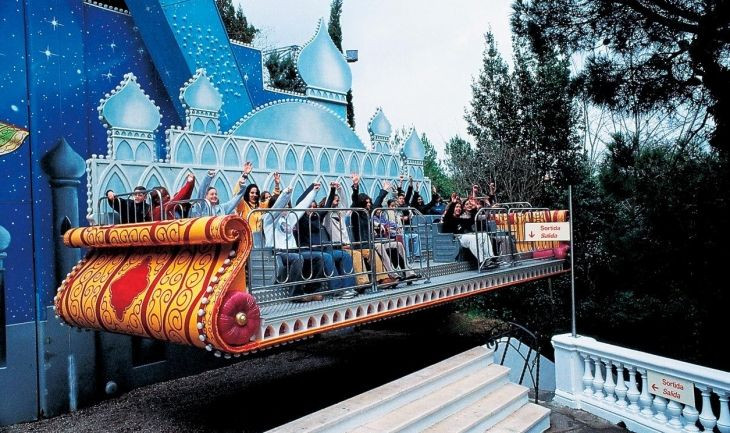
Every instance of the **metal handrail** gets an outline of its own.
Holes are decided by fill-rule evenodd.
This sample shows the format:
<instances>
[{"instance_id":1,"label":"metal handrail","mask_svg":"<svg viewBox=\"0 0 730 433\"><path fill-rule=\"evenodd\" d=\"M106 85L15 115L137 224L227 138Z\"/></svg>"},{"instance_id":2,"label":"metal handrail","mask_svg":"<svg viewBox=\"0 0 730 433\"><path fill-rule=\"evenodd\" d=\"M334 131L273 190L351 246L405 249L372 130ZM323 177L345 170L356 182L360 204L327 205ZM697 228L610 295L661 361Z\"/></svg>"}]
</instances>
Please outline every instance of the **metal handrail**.
<instances>
[{"instance_id":1,"label":"metal handrail","mask_svg":"<svg viewBox=\"0 0 730 433\"><path fill-rule=\"evenodd\" d=\"M538 403L539 389L540 352L539 339L537 335L522 325L512 322L505 322L509 327L489 336L486 344L488 348L496 350L499 344L505 342L505 348L500 361L500 365L504 365L508 349L511 347L517 352L524 361L518 383L522 384L526 373L530 373L529 374L534 386L534 402ZM528 339L533 343L528 345L528 351L526 355L520 351L520 347L514 345L513 340L517 340L522 344L524 339ZM534 358L530 359L534 351Z\"/></svg>"},{"instance_id":2,"label":"metal handrail","mask_svg":"<svg viewBox=\"0 0 730 433\"><path fill-rule=\"evenodd\" d=\"M490 207L482 207L477 212L475 216L475 231L476 241L478 245L481 245L480 239L480 235L487 236L487 242L491 242L490 234L496 236L497 232L491 232L488 228L488 223L485 231L481 230L481 226L480 221L487 221L494 220L493 215L500 213L508 213L508 208ZM507 219L507 229L508 237L507 241L509 246L509 253L510 261L514 266L514 251L510 237L512 233L508 217ZM489 264L485 258L480 257L481 253L481 248L477 248L478 255L477 260L478 266L478 270L481 271ZM500 257L500 254L495 254L494 258Z\"/></svg>"}]
</instances>

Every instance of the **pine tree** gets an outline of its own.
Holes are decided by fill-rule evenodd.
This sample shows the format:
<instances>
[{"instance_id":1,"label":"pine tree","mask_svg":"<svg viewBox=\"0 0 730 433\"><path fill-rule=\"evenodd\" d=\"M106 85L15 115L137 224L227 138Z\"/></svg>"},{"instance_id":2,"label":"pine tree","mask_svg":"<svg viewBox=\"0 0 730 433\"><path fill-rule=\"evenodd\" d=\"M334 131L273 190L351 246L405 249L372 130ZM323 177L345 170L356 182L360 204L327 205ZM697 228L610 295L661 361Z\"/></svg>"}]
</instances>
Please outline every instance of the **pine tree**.
<instances>
[{"instance_id":1,"label":"pine tree","mask_svg":"<svg viewBox=\"0 0 730 433\"><path fill-rule=\"evenodd\" d=\"M343 0L332 0L330 11L330 16L328 26L328 32L336 47L343 53L342 42L342 31L340 23L340 19L342 11L342 6ZM346 98L347 102L347 121L351 128L355 128L354 108L353 101L352 91L348 90Z\"/></svg>"},{"instance_id":2,"label":"pine tree","mask_svg":"<svg viewBox=\"0 0 730 433\"><path fill-rule=\"evenodd\" d=\"M269 85L275 88L295 92L304 93L306 89L306 85L298 74L295 63L290 53L283 56L277 52L272 52L267 58L264 64L269 73Z\"/></svg>"},{"instance_id":3,"label":"pine tree","mask_svg":"<svg viewBox=\"0 0 730 433\"><path fill-rule=\"evenodd\" d=\"M237 9L232 5L232 0L216 0L216 5L229 37L229 38L246 43L251 43L260 30L249 24L240 4Z\"/></svg>"}]
</instances>

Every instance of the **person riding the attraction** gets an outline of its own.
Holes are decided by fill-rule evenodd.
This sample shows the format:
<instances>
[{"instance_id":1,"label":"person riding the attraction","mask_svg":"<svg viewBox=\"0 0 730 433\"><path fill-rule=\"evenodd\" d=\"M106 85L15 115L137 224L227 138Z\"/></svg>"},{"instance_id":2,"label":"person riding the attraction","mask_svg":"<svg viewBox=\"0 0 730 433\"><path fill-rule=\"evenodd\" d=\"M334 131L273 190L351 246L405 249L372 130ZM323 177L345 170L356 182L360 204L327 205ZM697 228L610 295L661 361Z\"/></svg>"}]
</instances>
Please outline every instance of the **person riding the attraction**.
<instances>
[{"instance_id":1,"label":"person riding the attraction","mask_svg":"<svg viewBox=\"0 0 730 433\"><path fill-rule=\"evenodd\" d=\"M169 193L165 187L159 186L152 188L151 195L152 207L150 220L155 221L162 221L162 209L164 206L164 212L165 220L176 219L176 210L181 210L183 214L179 216L184 218L185 208L184 204L180 204L179 201L189 200L192 194L195 182L195 176L190 172L186 178L186 182L176 194L171 199Z\"/></svg>"},{"instance_id":2,"label":"person riding the attraction","mask_svg":"<svg viewBox=\"0 0 730 433\"><path fill-rule=\"evenodd\" d=\"M236 208L236 213L248 222L252 232L262 232L262 225L261 220L264 213L258 212L252 212L256 209L263 209L269 207L269 202L264 202L260 200L260 190L257 184L249 184L245 189L243 199L238 204ZM243 178L247 182L253 167L252 163L248 161L244 164L243 171ZM275 185L274 194L276 195L280 194L280 176L278 172L273 173ZM233 194L236 195L242 186L240 183L234 186Z\"/></svg>"},{"instance_id":3,"label":"person riding the attraction","mask_svg":"<svg viewBox=\"0 0 730 433\"><path fill-rule=\"evenodd\" d=\"M271 212L268 212L261 218L266 247L274 250L277 256L283 263L286 273L286 277L280 277L281 272L277 272L277 283L284 283L300 282L304 280L303 270L304 260L308 260L313 276L322 272L323 262L321 254L306 250L299 250L296 238L293 233L298 222L305 212L304 210L285 210L289 205L292 192L292 186L288 186L281 195L274 194L270 200ZM291 287L290 295L298 298L293 300L299 302L318 301L323 299L322 295L312 292L306 293L304 284L296 284ZM320 187L320 183L315 183L307 190L309 191L301 200L296 203L295 209L313 201Z\"/></svg>"},{"instance_id":4,"label":"person riding the attraction","mask_svg":"<svg viewBox=\"0 0 730 433\"><path fill-rule=\"evenodd\" d=\"M421 249L420 235L414 231L412 227L405 227L403 222L405 217L396 216L393 222L396 226L396 230L390 236L399 241L399 244L406 249L402 252L400 247L398 250L400 258L405 260L405 257L420 257ZM392 199L388 201L388 207L395 210L397 202ZM409 221L413 219L410 217Z\"/></svg>"},{"instance_id":5,"label":"person riding the attraction","mask_svg":"<svg viewBox=\"0 0 730 433\"><path fill-rule=\"evenodd\" d=\"M469 249L474 256L481 263L494 258L494 254L492 244L487 233L481 233L478 237L474 230L474 219L476 215L476 210L474 210L468 200L464 205L459 201L455 199L455 194L452 194L452 201L449 205L445 213L443 220L443 232L454 233L459 240L461 245ZM468 215L462 210L467 205L471 210L472 214Z\"/></svg>"},{"instance_id":6,"label":"person riding the attraction","mask_svg":"<svg viewBox=\"0 0 730 433\"><path fill-rule=\"evenodd\" d=\"M328 277L327 284L328 290L333 291L345 288L353 288L356 284L355 279L352 275L353 271L352 257L338 248L334 249L326 231L323 227L323 221L328 211L316 211L319 205L316 201L312 201L309 206L310 211L305 212L298 222L296 234L300 248L321 254L323 262L323 277ZM336 183L331 182L328 197L322 202L322 207L330 209L335 195ZM296 202L301 203L315 185L311 185L308 189L303 192Z\"/></svg>"},{"instance_id":7,"label":"person riding the attraction","mask_svg":"<svg viewBox=\"0 0 730 433\"><path fill-rule=\"evenodd\" d=\"M370 243L370 236L369 217L373 209L381 207L383 200L387 194L391 186L390 182L385 181L381 190L378 196L374 202L367 194L359 192L359 175L353 173L351 176L352 180L352 204L353 208L363 208L364 211L352 213L351 220L353 235L353 247L361 250L366 258L375 260L370 260L371 265L375 261L378 282L382 284L391 285L398 281L417 278L415 272L408 268L404 269L405 276L401 277L391 262L387 249L382 242ZM381 274L378 270L378 260L382 261L382 266L385 272ZM376 253L371 253L373 248Z\"/></svg>"},{"instance_id":8,"label":"person riding the attraction","mask_svg":"<svg viewBox=\"0 0 730 433\"><path fill-rule=\"evenodd\" d=\"M332 248L341 250L351 257L355 273L356 285L360 287L364 287L369 284L370 280L365 263L363 251L357 248L353 248L348 229L344 222L345 218L351 217L351 211L328 211L323 219L323 223L331 241ZM340 196L336 191L343 192L342 184L336 182L330 185L330 194L332 198L331 208L340 208ZM359 292L355 290L349 289L342 293L341 297L345 298L357 296ZM376 264L376 272L383 272L383 265L378 257Z\"/></svg>"},{"instance_id":9,"label":"person riding the attraction","mask_svg":"<svg viewBox=\"0 0 730 433\"><path fill-rule=\"evenodd\" d=\"M212 180L216 174L216 170L209 170L201 185L198 194L198 200L206 200L192 211L195 216L222 216L234 213L238 204L244 196L244 191L243 187L245 183L245 179L243 175L238 179L239 192L232 197L231 199L224 203L220 203L217 190L215 187L210 186Z\"/></svg>"},{"instance_id":10,"label":"person riding the attraction","mask_svg":"<svg viewBox=\"0 0 730 433\"><path fill-rule=\"evenodd\" d=\"M106 194L109 205L119 214L119 219L121 224L134 223L149 221L151 205L146 200L147 192L145 186L136 186L134 190L132 199L118 198L113 190L108 190Z\"/></svg>"}]
</instances>

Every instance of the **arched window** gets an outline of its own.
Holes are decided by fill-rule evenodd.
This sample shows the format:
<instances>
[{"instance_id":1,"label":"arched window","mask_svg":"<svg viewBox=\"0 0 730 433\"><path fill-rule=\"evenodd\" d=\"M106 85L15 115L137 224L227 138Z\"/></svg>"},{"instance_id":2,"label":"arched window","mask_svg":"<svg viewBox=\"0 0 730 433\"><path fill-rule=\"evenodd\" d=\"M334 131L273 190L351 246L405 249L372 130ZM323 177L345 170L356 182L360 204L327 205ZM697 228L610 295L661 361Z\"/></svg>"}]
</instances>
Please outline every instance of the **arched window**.
<instances>
[{"instance_id":1,"label":"arched window","mask_svg":"<svg viewBox=\"0 0 730 433\"><path fill-rule=\"evenodd\" d=\"M275 170L279 168L279 159L277 154L273 147L271 147L268 151L266 157L266 168Z\"/></svg>"},{"instance_id":2,"label":"arched window","mask_svg":"<svg viewBox=\"0 0 730 433\"><path fill-rule=\"evenodd\" d=\"M216 154L215 149L210 141L206 141L203 146L201 153L201 164L208 165L217 165L217 158Z\"/></svg>"},{"instance_id":3,"label":"arched window","mask_svg":"<svg viewBox=\"0 0 730 433\"><path fill-rule=\"evenodd\" d=\"M256 149L253 145L251 145L246 153L246 161L250 161L254 167L254 168L258 168L259 166L259 155Z\"/></svg>"},{"instance_id":4,"label":"arched window","mask_svg":"<svg viewBox=\"0 0 730 433\"><path fill-rule=\"evenodd\" d=\"M127 141L123 140L118 144L116 153L115 157L119 160L134 160L133 153L131 147Z\"/></svg>"},{"instance_id":5,"label":"arched window","mask_svg":"<svg viewBox=\"0 0 730 433\"><path fill-rule=\"evenodd\" d=\"M193 155L191 146L189 141L184 137L180 142L176 154L176 158L175 162L183 164L193 164Z\"/></svg>"},{"instance_id":6,"label":"arched window","mask_svg":"<svg viewBox=\"0 0 730 433\"><path fill-rule=\"evenodd\" d=\"M234 144L231 141L226 147L224 154L224 166L229 167L239 167L242 165L238 157L238 153L235 148Z\"/></svg>"},{"instance_id":7,"label":"arched window","mask_svg":"<svg viewBox=\"0 0 730 433\"><path fill-rule=\"evenodd\" d=\"M285 162L285 167L287 170L296 171L297 169L297 161L296 156L293 150L291 149L290 148L287 152Z\"/></svg>"},{"instance_id":8,"label":"arched window","mask_svg":"<svg viewBox=\"0 0 730 433\"><path fill-rule=\"evenodd\" d=\"M135 161L152 161L152 153L149 147L145 142L141 142L138 146L136 152Z\"/></svg>"},{"instance_id":9,"label":"arched window","mask_svg":"<svg viewBox=\"0 0 730 433\"><path fill-rule=\"evenodd\" d=\"M325 173L329 173L330 171L330 162L328 154L324 150L320 158L320 172Z\"/></svg>"},{"instance_id":10,"label":"arched window","mask_svg":"<svg viewBox=\"0 0 730 433\"><path fill-rule=\"evenodd\" d=\"M312 154L310 150L306 150L303 160L303 170L311 172L315 171L314 159Z\"/></svg>"},{"instance_id":11,"label":"arched window","mask_svg":"<svg viewBox=\"0 0 730 433\"><path fill-rule=\"evenodd\" d=\"M345 162L343 157L341 153L339 151L336 156L335 167L336 174L337 173L345 173Z\"/></svg>"}]
</instances>

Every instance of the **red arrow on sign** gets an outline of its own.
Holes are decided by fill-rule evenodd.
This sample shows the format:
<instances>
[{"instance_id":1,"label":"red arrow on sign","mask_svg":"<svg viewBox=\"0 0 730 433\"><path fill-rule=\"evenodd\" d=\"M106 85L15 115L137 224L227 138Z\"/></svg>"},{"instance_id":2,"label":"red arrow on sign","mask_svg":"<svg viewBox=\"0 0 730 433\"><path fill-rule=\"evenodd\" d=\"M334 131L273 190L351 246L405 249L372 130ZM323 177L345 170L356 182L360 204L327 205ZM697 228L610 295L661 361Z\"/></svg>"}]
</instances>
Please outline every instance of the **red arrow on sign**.
<instances>
[{"instance_id":1,"label":"red arrow on sign","mask_svg":"<svg viewBox=\"0 0 730 433\"><path fill-rule=\"evenodd\" d=\"M655 392L658 388L656 385L656 384L652 384L652 388Z\"/></svg>"},{"instance_id":2,"label":"red arrow on sign","mask_svg":"<svg viewBox=\"0 0 730 433\"><path fill-rule=\"evenodd\" d=\"M529 236L532 238L535 236L533 232L530 232Z\"/></svg>"}]
</instances>

